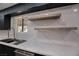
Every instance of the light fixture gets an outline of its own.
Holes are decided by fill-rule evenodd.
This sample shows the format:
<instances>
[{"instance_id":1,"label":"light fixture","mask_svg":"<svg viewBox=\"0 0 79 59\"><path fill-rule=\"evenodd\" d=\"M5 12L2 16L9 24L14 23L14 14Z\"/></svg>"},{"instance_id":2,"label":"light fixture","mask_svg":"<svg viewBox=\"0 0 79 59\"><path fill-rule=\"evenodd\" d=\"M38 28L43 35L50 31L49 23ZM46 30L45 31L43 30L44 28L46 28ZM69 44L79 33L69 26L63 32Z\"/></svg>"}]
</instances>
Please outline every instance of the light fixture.
<instances>
[{"instance_id":1,"label":"light fixture","mask_svg":"<svg viewBox=\"0 0 79 59\"><path fill-rule=\"evenodd\" d=\"M17 11L19 13L23 11Z\"/></svg>"},{"instance_id":2,"label":"light fixture","mask_svg":"<svg viewBox=\"0 0 79 59\"><path fill-rule=\"evenodd\" d=\"M79 10L77 9L73 9L74 12L77 12Z\"/></svg>"},{"instance_id":3,"label":"light fixture","mask_svg":"<svg viewBox=\"0 0 79 59\"><path fill-rule=\"evenodd\" d=\"M44 15L48 15L50 14L46 14Z\"/></svg>"}]
</instances>

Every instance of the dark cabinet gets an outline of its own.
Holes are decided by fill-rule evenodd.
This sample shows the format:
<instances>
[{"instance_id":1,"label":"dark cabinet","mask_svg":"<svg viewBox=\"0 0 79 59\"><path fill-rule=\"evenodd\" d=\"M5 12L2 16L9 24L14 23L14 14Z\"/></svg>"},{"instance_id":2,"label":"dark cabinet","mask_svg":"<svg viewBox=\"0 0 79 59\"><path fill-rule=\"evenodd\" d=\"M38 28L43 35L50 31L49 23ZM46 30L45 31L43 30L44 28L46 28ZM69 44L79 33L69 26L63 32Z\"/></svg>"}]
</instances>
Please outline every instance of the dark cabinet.
<instances>
[{"instance_id":1,"label":"dark cabinet","mask_svg":"<svg viewBox=\"0 0 79 59\"><path fill-rule=\"evenodd\" d=\"M0 56L15 56L15 51L14 53L15 49L16 48L9 47L4 45L0 45Z\"/></svg>"},{"instance_id":2,"label":"dark cabinet","mask_svg":"<svg viewBox=\"0 0 79 59\"><path fill-rule=\"evenodd\" d=\"M0 56L43 56L45 55L35 53L33 52L26 51L19 49L13 48L8 46L2 45L0 43Z\"/></svg>"},{"instance_id":3,"label":"dark cabinet","mask_svg":"<svg viewBox=\"0 0 79 59\"><path fill-rule=\"evenodd\" d=\"M3 30L4 28L4 16L1 16L0 14L0 30Z\"/></svg>"},{"instance_id":4,"label":"dark cabinet","mask_svg":"<svg viewBox=\"0 0 79 59\"><path fill-rule=\"evenodd\" d=\"M10 29L11 17L11 15L10 14L6 14L8 15L0 16L0 30L6 30Z\"/></svg>"},{"instance_id":5,"label":"dark cabinet","mask_svg":"<svg viewBox=\"0 0 79 59\"><path fill-rule=\"evenodd\" d=\"M10 29L11 23L11 15L9 13L8 15L4 15L4 30L6 30Z\"/></svg>"},{"instance_id":6,"label":"dark cabinet","mask_svg":"<svg viewBox=\"0 0 79 59\"><path fill-rule=\"evenodd\" d=\"M16 49L15 51L15 55L18 56L43 56L45 55L34 53L35 52L25 51L20 49Z\"/></svg>"}]
</instances>

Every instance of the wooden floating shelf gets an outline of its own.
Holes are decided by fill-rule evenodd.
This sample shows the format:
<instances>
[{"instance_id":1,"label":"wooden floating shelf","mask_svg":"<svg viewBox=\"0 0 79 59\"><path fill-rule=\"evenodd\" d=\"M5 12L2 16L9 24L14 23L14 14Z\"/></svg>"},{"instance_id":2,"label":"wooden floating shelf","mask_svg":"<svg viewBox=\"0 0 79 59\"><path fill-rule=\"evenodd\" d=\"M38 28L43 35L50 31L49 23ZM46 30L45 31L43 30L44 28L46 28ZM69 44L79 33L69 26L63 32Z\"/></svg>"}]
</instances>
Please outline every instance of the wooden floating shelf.
<instances>
[{"instance_id":1,"label":"wooden floating shelf","mask_svg":"<svg viewBox=\"0 0 79 59\"><path fill-rule=\"evenodd\" d=\"M44 30L55 29L64 29L75 30L78 28L76 27L61 27L63 26L59 27L61 26L51 27L46 27L43 26L34 28L36 30Z\"/></svg>"},{"instance_id":2,"label":"wooden floating shelf","mask_svg":"<svg viewBox=\"0 0 79 59\"><path fill-rule=\"evenodd\" d=\"M61 14L61 13L54 14L50 13L49 14L45 14L33 15L29 17L31 18L27 18L32 21L41 20L54 19L52 20L60 18Z\"/></svg>"}]
</instances>

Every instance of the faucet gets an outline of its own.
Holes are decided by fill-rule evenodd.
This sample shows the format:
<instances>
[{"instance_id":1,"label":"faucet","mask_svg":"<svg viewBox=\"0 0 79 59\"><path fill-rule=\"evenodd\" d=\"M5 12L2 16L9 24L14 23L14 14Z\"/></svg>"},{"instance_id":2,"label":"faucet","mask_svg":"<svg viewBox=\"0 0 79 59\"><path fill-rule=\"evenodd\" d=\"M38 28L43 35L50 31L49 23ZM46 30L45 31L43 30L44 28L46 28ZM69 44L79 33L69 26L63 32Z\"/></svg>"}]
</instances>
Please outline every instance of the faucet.
<instances>
[{"instance_id":1,"label":"faucet","mask_svg":"<svg viewBox=\"0 0 79 59\"><path fill-rule=\"evenodd\" d=\"M13 33L13 38L16 39L15 36L15 29L16 28L12 27ZM8 39L10 37L9 28L8 30Z\"/></svg>"},{"instance_id":2,"label":"faucet","mask_svg":"<svg viewBox=\"0 0 79 59\"><path fill-rule=\"evenodd\" d=\"M14 44L17 45L26 41L27 40L19 40L15 38L15 28L14 27L10 28L13 30L13 40L12 38L11 42L15 41ZM9 36L10 32L9 34L9 28L8 31L8 40L9 38L10 34Z\"/></svg>"}]
</instances>

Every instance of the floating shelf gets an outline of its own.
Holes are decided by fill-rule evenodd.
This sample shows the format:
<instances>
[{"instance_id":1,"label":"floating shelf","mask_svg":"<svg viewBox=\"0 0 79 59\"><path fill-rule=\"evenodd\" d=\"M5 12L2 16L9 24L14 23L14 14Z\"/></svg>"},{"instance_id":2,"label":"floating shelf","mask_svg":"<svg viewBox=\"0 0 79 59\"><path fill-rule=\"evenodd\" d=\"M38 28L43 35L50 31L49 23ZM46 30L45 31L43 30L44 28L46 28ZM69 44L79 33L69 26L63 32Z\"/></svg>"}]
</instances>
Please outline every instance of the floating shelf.
<instances>
[{"instance_id":1,"label":"floating shelf","mask_svg":"<svg viewBox=\"0 0 79 59\"><path fill-rule=\"evenodd\" d=\"M60 26L50 27L51 26L47 27L49 26L44 27L46 26L43 26L34 28L36 30L43 30L54 29L70 29L68 30L72 29L70 30L76 30L78 28L76 27L69 27L65 26L67 27Z\"/></svg>"},{"instance_id":2,"label":"floating shelf","mask_svg":"<svg viewBox=\"0 0 79 59\"><path fill-rule=\"evenodd\" d=\"M40 20L45 20L50 19L50 20L54 19L52 20L60 18L61 14L62 13L58 13L54 14L50 13L48 14L44 14L34 15L30 16L29 20L33 21Z\"/></svg>"}]
</instances>

